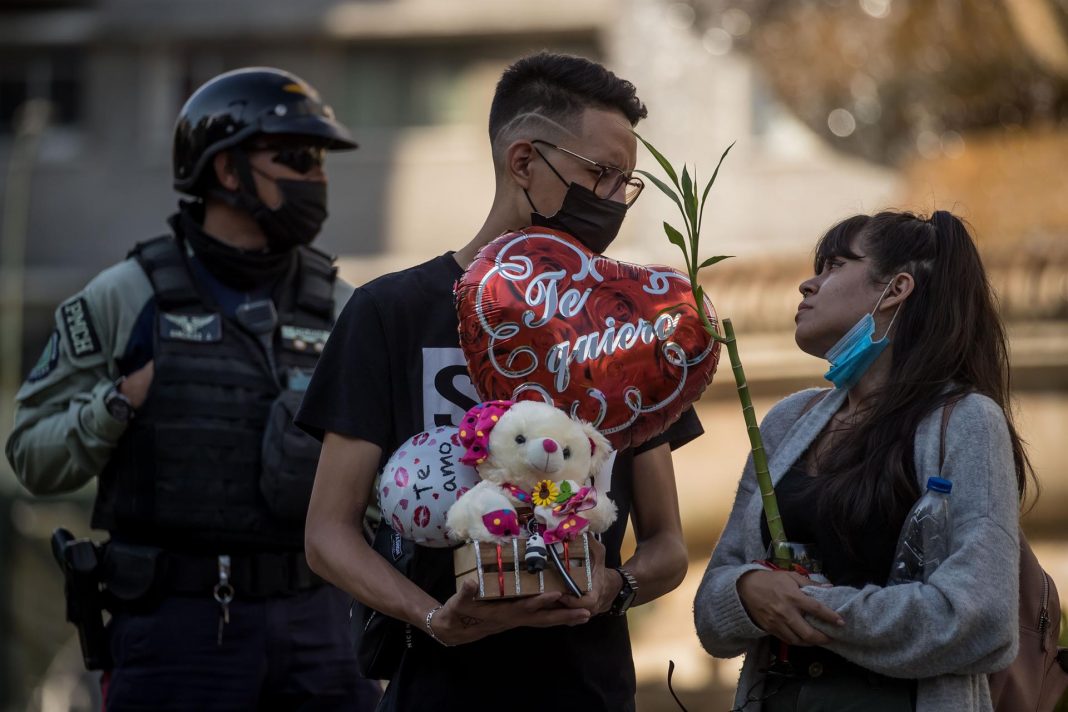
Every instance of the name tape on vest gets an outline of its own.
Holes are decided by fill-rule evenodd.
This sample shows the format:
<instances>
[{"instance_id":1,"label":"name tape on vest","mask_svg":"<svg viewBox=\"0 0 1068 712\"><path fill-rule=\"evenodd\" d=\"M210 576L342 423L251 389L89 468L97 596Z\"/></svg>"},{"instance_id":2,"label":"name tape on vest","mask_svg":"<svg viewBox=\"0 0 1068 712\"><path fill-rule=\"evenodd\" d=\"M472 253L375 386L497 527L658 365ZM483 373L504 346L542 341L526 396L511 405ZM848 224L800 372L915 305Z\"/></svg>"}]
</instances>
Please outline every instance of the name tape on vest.
<instances>
[{"instance_id":1,"label":"name tape on vest","mask_svg":"<svg viewBox=\"0 0 1068 712\"><path fill-rule=\"evenodd\" d=\"M324 330L287 325L282 325L281 330L281 338L284 346L299 352L312 352L321 353L330 334L330 330Z\"/></svg>"},{"instance_id":2,"label":"name tape on vest","mask_svg":"<svg viewBox=\"0 0 1068 712\"><path fill-rule=\"evenodd\" d=\"M167 340L186 341L200 343L214 343L222 340L222 322L220 314L195 315L169 314L171 313L160 313L159 326L160 337Z\"/></svg>"},{"instance_id":3,"label":"name tape on vest","mask_svg":"<svg viewBox=\"0 0 1068 712\"><path fill-rule=\"evenodd\" d=\"M68 341L73 355L79 357L95 354L101 352L101 346L91 319L87 303L83 297L78 297L60 306L60 310Z\"/></svg>"}]
</instances>

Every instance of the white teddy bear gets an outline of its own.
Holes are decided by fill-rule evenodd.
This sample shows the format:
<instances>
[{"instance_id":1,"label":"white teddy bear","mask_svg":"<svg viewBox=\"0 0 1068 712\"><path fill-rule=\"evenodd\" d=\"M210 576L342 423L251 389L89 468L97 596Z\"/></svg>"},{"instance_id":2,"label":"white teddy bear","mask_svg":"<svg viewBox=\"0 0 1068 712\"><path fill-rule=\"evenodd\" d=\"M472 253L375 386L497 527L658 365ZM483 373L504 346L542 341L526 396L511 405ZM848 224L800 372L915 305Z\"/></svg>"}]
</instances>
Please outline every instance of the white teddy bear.
<instances>
[{"instance_id":1,"label":"white teddy bear","mask_svg":"<svg viewBox=\"0 0 1068 712\"><path fill-rule=\"evenodd\" d=\"M457 500L447 512L447 525L452 539L504 543L511 537L528 535L518 519L517 507L532 507L546 544L568 540L588 530L596 534L605 531L615 520L618 510L607 494L610 488L610 472L601 473L612 452L609 442L590 424L574 419L549 404L532 401L489 401L469 410L459 428L460 440L467 450L460 462L477 467L481 481Z\"/></svg>"}]
</instances>

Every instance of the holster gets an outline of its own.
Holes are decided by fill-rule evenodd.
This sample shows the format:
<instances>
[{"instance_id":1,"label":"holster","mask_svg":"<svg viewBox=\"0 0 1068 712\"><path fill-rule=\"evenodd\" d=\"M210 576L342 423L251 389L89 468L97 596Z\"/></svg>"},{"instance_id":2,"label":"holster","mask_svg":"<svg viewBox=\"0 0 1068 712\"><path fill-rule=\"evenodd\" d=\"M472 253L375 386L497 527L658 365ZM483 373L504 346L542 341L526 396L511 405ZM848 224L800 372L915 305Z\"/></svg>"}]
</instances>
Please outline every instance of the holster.
<instances>
[{"instance_id":1,"label":"holster","mask_svg":"<svg viewBox=\"0 0 1068 712\"><path fill-rule=\"evenodd\" d=\"M64 576L67 620L76 626L85 666L89 670L102 670L111 668L110 650L103 622L104 597L101 591L100 565L101 557L101 548L88 539L75 539L69 531L58 527L53 533L51 540L53 555Z\"/></svg>"}]
</instances>

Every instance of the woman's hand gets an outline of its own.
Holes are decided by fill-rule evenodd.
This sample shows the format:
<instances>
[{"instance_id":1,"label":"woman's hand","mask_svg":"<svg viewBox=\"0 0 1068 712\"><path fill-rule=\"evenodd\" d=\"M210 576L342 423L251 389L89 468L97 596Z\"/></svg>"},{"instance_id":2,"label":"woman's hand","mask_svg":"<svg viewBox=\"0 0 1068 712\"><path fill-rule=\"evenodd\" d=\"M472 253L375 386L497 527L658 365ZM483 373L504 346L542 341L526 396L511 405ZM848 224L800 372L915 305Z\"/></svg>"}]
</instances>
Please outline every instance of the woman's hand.
<instances>
[{"instance_id":1,"label":"woman's hand","mask_svg":"<svg viewBox=\"0 0 1068 712\"><path fill-rule=\"evenodd\" d=\"M518 627L549 627L561 625L578 625L588 622L591 613L585 608L570 609L559 607L560 593L554 592L511 601L476 601L477 583L468 579L459 590L432 617L431 625L433 632L440 641L448 645L457 645L472 642L487 636Z\"/></svg>"},{"instance_id":2,"label":"woman's hand","mask_svg":"<svg viewBox=\"0 0 1068 712\"><path fill-rule=\"evenodd\" d=\"M834 611L801 592L802 586L821 585L796 572L753 570L742 575L737 582L738 594L750 618L763 630L788 644L798 646L817 646L829 644L832 639L809 624L803 616L807 614L833 625L844 625L843 619Z\"/></svg>"}]
</instances>

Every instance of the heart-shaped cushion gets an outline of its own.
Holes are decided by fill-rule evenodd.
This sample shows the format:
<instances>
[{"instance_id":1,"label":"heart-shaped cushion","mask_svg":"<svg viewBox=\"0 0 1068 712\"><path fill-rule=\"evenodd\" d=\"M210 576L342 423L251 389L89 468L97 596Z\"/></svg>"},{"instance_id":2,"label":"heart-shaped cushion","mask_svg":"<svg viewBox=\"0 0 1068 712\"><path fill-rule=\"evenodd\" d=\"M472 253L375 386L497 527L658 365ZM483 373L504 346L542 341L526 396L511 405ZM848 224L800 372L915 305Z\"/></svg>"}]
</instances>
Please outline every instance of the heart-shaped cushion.
<instances>
[{"instance_id":1,"label":"heart-shaped cushion","mask_svg":"<svg viewBox=\"0 0 1068 712\"><path fill-rule=\"evenodd\" d=\"M594 254L569 234L545 228L533 227L500 236L482 249L456 285L460 340L473 384L482 400L539 398L594 424L617 449L635 446L665 431L711 382L719 359L719 345L705 332L694 309L690 284L686 275L670 267L633 265ZM713 325L717 324L714 309L707 299L703 305Z\"/></svg>"}]
</instances>

